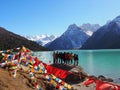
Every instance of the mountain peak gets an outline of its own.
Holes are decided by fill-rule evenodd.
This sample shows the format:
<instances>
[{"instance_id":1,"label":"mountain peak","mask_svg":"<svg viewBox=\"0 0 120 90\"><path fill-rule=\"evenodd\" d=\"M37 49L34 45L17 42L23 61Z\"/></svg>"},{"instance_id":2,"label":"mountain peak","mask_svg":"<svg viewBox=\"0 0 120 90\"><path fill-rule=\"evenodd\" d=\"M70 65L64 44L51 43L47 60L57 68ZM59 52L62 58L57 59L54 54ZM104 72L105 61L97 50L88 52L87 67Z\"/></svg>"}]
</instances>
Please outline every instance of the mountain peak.
<instances>
[{"instance_id":1,"label":"mountain peak","mask_svg":"<svg viewBox=\"0 0 120 90\"><path fill-rule=\"evenodd\" d=\"M75 30L79 27L75 24L71 24L71 26L70 24L67 30Z\"/></svg>"},{"instance_id":2,"label":"mountain peak","mask_svg":"<svg viewBox=\"0 0 120 90\"><path fill-rule=\"evenodd\" d=\"M104 25L100 28L94 33L93 34L85 43L82 47L82 49L116 49L120 48L120 38L119 40L120 34L120 16L117 16L117 17L108 23Z\"/></svg>"},{"instance_id":3,"label":"mountain peak","mask_svg":"<svg viewBox=\"0 0 120 90\"><path fill-rule=\"evenodd\" d=\"M120 22L120 15L118 16L114 19L113 20L112 22Z\"/></svg>"},{"instance_id":4,"label":"mountain peak","mask_svg":"<svg viewBox=\"0 0 120 90\"><path fill-rule=\"evenodd\" d=\"M100 25L98 24L94 24L86 23L84 24L83 24L79 27L81 28L85 31L90 31L94 32L100 28Z\"/></svg>"},{"instance_id":5,"label":"mountain peak","mask_svg":"<svg viewBox=\"0 0 120 90\"><path fill-rule=\"evenodd\" d=\"M120 15L116 17L116 18L120 19Z\"/></svg>"},{"instance_id":6,"label":"mountain peak","mask_svg":"<svg viewBox=\"0 0 120 90\"><path fill-rule=\"evenodd\" d=\"M65 50L77 48L80 48L83 44L89 37L84 31L83 33L83 30L75 24L71 24L65 32L58 38L53 41L54 42L48 43L50 44L45 46L48 48L49 48L53 50Z\"/></svg>"},{"instance_id":7,"label":"mountain peak","mask_svg":"<svg viewBox=\"0 0 120 90\"><path fill-rule=\"evenodd\" d=\"M43 46L48 43L52 41L58 37L59 36L50 35L45 34L41 35L35 35L37 36L31 35L29 35L23 36L29 40L31 40L37 42L38 44Z\"/></svg>"},{"instance_id":8,"label":"mountain peak","mask_svg":"<svg viewBox=\"0 0 120 90\"><path fill-rule=\"evenodd\" d=\"M80 27L79 28L76 24L73 24L69 25L67 30L62 34L65 35L72 35L77 32L82 31L83 32Z\"/></svg>"}]
</instances>

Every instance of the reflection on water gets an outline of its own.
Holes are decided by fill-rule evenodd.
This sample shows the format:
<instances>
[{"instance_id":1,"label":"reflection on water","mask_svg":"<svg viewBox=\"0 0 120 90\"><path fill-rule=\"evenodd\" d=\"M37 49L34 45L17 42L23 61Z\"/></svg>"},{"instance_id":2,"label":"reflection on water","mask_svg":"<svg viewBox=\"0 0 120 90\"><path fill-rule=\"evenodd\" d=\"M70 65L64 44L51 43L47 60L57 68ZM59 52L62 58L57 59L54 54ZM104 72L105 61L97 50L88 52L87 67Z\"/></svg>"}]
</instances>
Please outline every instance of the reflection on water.
<instances>
[{"instance_id":1,"label":"reflection on water","mask_svg":"<svg viewBox=\"0 0 120 90\"><path fill-rule=\"evenodd\" d=\"M88 53L88 58L87 56L88 63L86 67L86 69L87 67L89 72L90 70L91 74L94 74L94 70L95 72L94 68L93 55L92 53Z\"/></svg>"},{"instance_id":2,"label":"reflection on water","mask_svg":"<svg viewBox=\"0 0 120 90\"><path fill-rule=\"evenodd\" d=\"M39 57L39 59L48 64L49 64L49 62L50 60L52 64L53 63L53 59L52 54L54 52L34 52L34 55L38 57Z\"/></svg>"}]
</instances>

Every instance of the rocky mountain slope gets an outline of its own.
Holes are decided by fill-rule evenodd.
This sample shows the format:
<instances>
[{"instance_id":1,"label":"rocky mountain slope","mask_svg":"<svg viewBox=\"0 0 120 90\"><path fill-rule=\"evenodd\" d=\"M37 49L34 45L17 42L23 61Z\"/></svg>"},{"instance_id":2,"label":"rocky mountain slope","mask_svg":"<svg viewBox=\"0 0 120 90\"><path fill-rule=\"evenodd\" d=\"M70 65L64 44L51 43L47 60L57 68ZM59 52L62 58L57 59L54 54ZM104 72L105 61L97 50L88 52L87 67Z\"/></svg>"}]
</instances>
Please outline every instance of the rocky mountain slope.
<instances>
[{"instance_id":1,"label":"rocky mountain slope","mask_svg":"<svg viewBox=\"0 0 120 90\"><path fill-rule=\"evenodd\" d=\"M94 33L93 34L85 43L82 47L81 49L120 49L120 16L117 17L110 22L106 24L99 29Z\"/></svg>"},{"instance_id":2,"label":"rocky mountain slope","mask_svg":"<svg viewBox=\"0 0 120 90\"><path fill-rule=\"evenodd\" d=\"M82 24L80 27L85 33L91 36L93 33L94 32L98 30L101 26L99 24L95 24L85 23L87 24Z\"/></svg>"},{"instance_id":3,"label":"rocky mountain slope","mask_svg":"<svg viewBox=\"0 0 120 90\"><path fill-rule=\"evenodd\" d=\"M73 49L81 47L84 42L89 38L89 35L88 35L79 27L75 24L71 24L73 25L70 25L66 31L59 37L52 42L46 45L46 47L51 49L54 50L64 50Z\"/></svg>"}]
</instances>

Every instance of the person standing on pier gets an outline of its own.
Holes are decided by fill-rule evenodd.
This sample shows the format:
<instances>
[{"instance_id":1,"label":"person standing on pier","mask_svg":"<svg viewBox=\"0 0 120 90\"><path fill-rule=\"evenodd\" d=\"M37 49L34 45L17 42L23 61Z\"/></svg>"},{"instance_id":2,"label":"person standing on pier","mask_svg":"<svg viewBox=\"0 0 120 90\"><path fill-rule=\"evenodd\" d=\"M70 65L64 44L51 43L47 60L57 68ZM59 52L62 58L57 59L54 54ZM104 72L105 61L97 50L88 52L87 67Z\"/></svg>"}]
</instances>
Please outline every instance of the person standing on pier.
<instances>
[{"instance_id":1,"label":"person standing on pier","mask_svg":"<svg viewBox=\"0 0 120 90\"><path fill-rule=\"evenodd\" d=\"M55 51L54 50L53 57L53 61L54 65L57 61L56 62L57 58L56 60L57 56L57 55Z\"/></svg>"},{"instance_id":2,"label":"person standing on pier","mask_svg":"<svg viewBox=\"0 0 120 90\"><path fill-rule=\"evenodd\" d=\"M74 55L71 53L69 54L70 64L72 64L72 59L73 61Z\"/></svg>"},{"instance_id":3,"label":"person standing on pier","mask_svg":"<svg viewBox=\"0 0 120 90\"><path fill-rule=\"evenodd\" d=\"M78 60L78 54L76 54L76 64L78 67L78 62L79 58Z\"/></svg>"},{"instance_id":4,"label":"person standing on pier","mask_svg":"<svg viewBox=\"0 0 120 90\"><path fill-rule=\"evenodd\" d=\"M74 54L74 65L78 65L78 55L76 54Z\"/></svg>"}]
</instances>

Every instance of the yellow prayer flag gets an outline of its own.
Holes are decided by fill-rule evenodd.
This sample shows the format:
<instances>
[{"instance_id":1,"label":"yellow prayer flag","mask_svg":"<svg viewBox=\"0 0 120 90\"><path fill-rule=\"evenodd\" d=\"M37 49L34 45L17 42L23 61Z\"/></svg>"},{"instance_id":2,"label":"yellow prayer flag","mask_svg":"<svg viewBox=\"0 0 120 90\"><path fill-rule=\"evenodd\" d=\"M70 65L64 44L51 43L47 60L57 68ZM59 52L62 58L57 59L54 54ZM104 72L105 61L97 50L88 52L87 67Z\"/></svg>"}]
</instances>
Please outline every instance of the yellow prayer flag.
<instances>
[{"instance_id":1,"label":"yellow prayer flag","mask_svg":"<svg viewBox=\"0 0 120 90\"><path fill-rule=\"evenodd\" d=\"M68 85L68 89L72 90L70 89L72 89L72 86L70 85Z\"/></svg>"}]
</instances>

